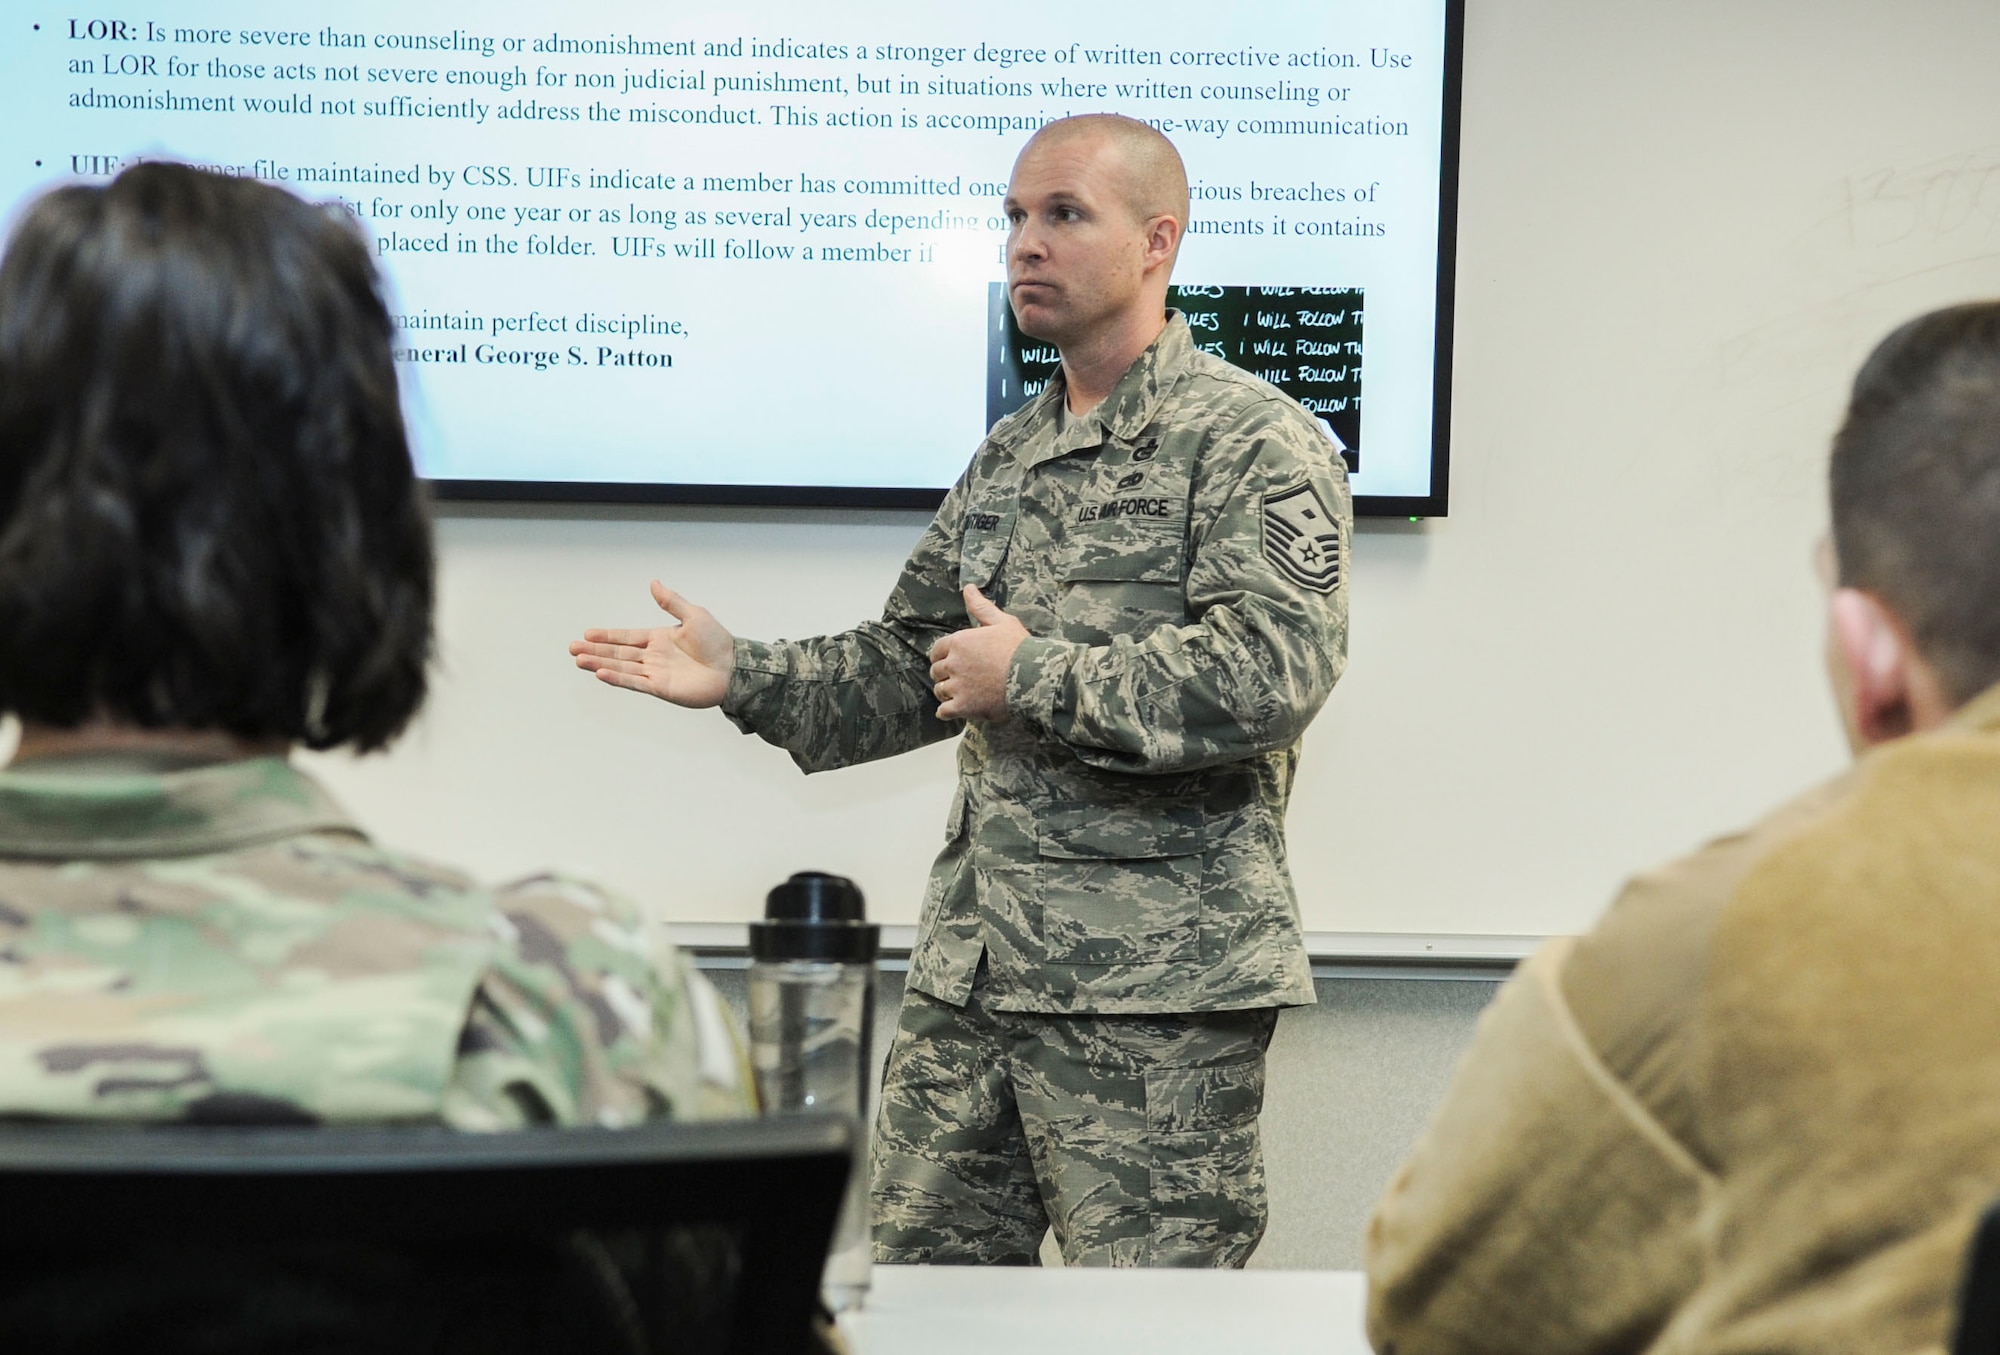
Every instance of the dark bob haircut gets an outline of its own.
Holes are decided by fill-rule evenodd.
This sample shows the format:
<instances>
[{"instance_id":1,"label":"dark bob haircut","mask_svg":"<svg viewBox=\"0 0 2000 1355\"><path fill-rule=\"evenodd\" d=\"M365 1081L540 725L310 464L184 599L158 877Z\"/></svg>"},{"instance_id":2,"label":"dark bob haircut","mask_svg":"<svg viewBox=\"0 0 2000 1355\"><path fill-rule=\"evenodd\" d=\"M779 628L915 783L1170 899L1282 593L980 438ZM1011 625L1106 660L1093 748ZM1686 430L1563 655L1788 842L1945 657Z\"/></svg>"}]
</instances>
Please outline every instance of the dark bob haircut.
<instances>
[{"instance_id":1,"label":"dark bob haircut","mask_svg":"<svg viewBox=\"0 0 2000 1355\"><path fill-rule=\"evenodd\" d=\"M1912 641L1957 703L1963 703L2000 680L2000 303L1985 302L1934 311L1895 330L1875 349L1856 377L1846 420L1834 441L1830 478L1833 534L1841 584L1875 594L1910 628Z\"/></svg>"},{"instance_id":2,"label":"dark bob haircut","mask_svg":"<svg viewBox=\"0 0 2000 1355\"><path fill-rule=\"evenodd\" d=\"M158 162L127 169L108 185L59 187L25 209L0 264L0 712L60 728L97 720L374 750L394 739L422 704L431 649L433 562L427 501L412 467L391 357L392 327L364 236L338 208L309 204L264 183Z\"/></svg>"}]
</instances>

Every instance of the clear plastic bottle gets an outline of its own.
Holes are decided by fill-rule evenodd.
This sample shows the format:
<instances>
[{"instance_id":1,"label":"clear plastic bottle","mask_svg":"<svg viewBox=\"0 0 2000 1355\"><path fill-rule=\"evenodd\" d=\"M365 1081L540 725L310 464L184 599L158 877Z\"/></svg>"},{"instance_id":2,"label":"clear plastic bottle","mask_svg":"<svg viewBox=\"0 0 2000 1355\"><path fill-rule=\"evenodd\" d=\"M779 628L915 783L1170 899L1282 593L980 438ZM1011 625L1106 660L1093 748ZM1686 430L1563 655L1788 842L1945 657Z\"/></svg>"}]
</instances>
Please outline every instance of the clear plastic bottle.
<instances>
[{"instance_id":1,"label":"clear plastic bottle","mask_svg":"<svg viewBox=\"0 0 2000 1355\"><path fill-rule=\"evenodd\" d=\"M751 1053L765 1115L813 1112L848 1114L861 1126L857 1157L822 1279L827 1305L836 1312L861 1305L868 1289L872 1245L867 1182L868 1081L871 1073L873 996L880 927L866 922L862 892L844 877L809 872L796 874L768 895L765 921L751 924L751 962L748 975Z\"/></svg>"}]
</instances>

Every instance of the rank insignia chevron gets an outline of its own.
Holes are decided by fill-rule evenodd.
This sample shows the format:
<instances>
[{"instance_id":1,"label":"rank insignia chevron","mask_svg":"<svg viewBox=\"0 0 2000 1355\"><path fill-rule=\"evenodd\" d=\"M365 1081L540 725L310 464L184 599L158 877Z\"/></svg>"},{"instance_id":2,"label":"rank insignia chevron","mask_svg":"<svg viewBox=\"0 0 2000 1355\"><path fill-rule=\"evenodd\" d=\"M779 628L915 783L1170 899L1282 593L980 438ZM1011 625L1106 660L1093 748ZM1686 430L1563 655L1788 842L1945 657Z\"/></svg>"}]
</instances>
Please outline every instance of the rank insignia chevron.
<instances>
[{"instance_id":1,"label":"rank insignia chevron","mask_svg":"<svg viewBox=\"0 0 2000 1355\"><path fill-rule=\"evenodd\" d=\"M1329 593L1340 583L1342 544L1339 523L1309 482L1263 496L1263 538L1266 557L1285 576L1301 586L1322 593Z\"/></svg>"}]
</instances>

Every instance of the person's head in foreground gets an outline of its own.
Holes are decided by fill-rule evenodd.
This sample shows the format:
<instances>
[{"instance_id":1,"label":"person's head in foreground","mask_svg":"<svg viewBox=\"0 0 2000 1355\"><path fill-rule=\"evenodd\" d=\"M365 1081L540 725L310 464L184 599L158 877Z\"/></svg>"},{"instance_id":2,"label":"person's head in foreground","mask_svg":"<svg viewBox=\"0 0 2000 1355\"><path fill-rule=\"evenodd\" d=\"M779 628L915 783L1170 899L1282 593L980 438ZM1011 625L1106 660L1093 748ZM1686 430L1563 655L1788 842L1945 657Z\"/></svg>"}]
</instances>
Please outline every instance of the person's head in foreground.
<instances>
[{"instance_id":1,"label":"person's head in foreground","mask_svg":"<svg viewBox=\"0 0 2000 1355\"><path fill-rule=\"evenodd\" d=\"M16 227L0 271L0 635L0 706L28 725L26 754L53 731L125 729L201 733L210 747L229 737L272 750L292 743L379 749L403 728L424 698L432 583L429 526L405 439L389 348L391 328L363 237L335 212L259 184L162 164L132 168L109 187L63 187L34 202Z\"/></svg>"},{"instance_id":2,"label":"person's head in foreground","mask_svg":"<svg viewBox=\"0 0 2000 1355\"><path fill-rule=\"evenodd\" d=\"M2000 706L2000 302L1941 310L1897 329L1863 365L1833 450L1828 661L1838 707L1860 756L1852 771L1684 861L1633 881L1590 935L1545 946L1495 999L1437 1117L1380 1203L1369 1234L1370 1335L1382 1353L1504 1352L1943 1350L1950 1337L1963 1255L1978 1216L2000 1190Z\"/></svg>"},{"instance_id":3,"label":"person's head in foreground","mask_svg":"<svg viewBox=\"0 0 2000 1355\"><path fill-rule=\"evenodd\" d=\"M1878 347L1856 379L1847 419L1834 444L1830 475L1832 508L1829 672L1849 737L1857 749L1933 727L2000 680L2000 392L2000 304L1975 304L1937 312L1901 327Z\"/></svg>"}]
</instances>

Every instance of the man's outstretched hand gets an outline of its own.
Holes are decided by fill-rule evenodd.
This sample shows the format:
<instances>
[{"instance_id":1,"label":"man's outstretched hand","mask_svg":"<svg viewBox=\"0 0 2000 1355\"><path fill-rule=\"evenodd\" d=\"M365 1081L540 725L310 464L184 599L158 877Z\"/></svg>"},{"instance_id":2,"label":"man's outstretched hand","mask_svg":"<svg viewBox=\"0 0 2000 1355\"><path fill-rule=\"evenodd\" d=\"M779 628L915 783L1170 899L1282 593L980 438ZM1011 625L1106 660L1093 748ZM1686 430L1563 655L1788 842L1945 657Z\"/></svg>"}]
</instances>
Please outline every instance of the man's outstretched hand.
<instances>
[{"instance_id":1,"label":"man's outstretched hand","mask_svg":"<svg viewBox=\"0 0 2000 1355\"><path fill-rule=\"evenodd\" d=\"M734 638L711 614L655 580L651 585L652 598L680 624L649 629L591 629L568 647L578 667L610 684L645 693L685 708L706 708L721 704L733 670Z\"/></svg>"},{"instance_id":2,"label":"man's outstretched hand","mask_svg":"<svg viewBox=\"0 0 2000 1355\"><path fill-rule=\"evenodd\" d=\"M1008 673L1015 650L1029 634L1021 622L992 603L974 586L962 590L967 611L976 627L954 633L937 642L932 649L930 674L939 703L938 717L945 720L975 720L995 724L1008 720L1006 689Z\"/></svg>"}]
</instances>

